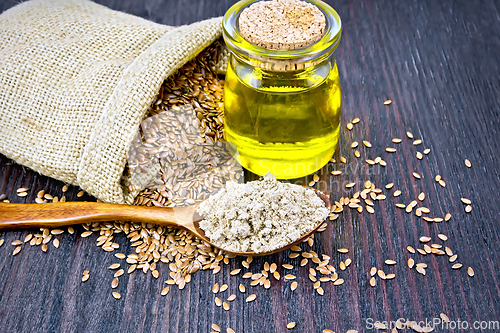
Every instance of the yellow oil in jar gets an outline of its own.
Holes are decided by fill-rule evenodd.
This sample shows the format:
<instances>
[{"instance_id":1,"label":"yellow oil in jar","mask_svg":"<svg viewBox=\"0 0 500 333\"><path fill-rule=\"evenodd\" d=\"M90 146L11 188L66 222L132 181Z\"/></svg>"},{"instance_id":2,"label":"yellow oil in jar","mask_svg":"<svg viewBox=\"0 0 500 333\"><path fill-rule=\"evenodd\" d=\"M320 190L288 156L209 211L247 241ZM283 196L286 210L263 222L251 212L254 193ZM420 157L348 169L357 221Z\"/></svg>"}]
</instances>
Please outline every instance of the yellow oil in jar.
<instances>
[{"instance_id":1,"label":"yellow oil in jar","mask_svg":"<svg viewBox=\"0 0 500 333\"><path fill-rule=\"evenodd\" d=\"M320 66L293 72L271 73L259 68L241 66L233 58L228 65L226 76L224 96L225 130L226 140L237 145L242 166L260 176L270 171L280 179L298 178L315 172L328 162L335 150L339 138L341 97L338 70L335 62L329 62Z\"/></svg>"}]
</instances>

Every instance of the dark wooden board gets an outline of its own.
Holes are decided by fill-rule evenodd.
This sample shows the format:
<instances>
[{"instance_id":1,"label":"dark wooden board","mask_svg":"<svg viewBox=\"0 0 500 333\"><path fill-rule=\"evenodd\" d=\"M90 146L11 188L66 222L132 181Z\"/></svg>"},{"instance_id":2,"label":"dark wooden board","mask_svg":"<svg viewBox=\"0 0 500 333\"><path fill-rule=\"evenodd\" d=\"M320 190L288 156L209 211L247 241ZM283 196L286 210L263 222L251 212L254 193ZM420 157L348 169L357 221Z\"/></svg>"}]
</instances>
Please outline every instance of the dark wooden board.
<instances>
[{"instance_id":1,"label":"dark wooden board","mask_svg":"<svg viewBox=\"0 0 500 333\"><path fill-rule=\"evenodd\" d=\"M10 243L25 236L29 231L1 232L0 238L6 241L0 249L0 332L209 332L211 323L240 332L287 332L286 324L293 321L298 325L290 332L320 332L324 329L342 332L352 329L367 333L367 320L431 320L443 312L453 320L467 321L471 326L476 321L500 321L499 211L496 192L500 185L500 21L500 4L493 0L401 1L332 1L343 20L343 37L336 55L343 90L342 125L340 151L349 160L347 164L330 164L323 169L320 187L336 199L348 194L343 185L351 181L369 179L380 186L393 181L404 194L396 200L389 195L382 204L376 203L375 215L347 210L322 233L317 235L312 250L331 256L335 265L349 257L353 262L347 270L339 274L346 282L340 286L325 283L325 296L316 295L305 269L294 268L300 288L291 293L289 281L274 282L271 289L255 288L257 301L247 304L237 291L238 283L248 285L249 281L229 275L230 270L241 266L242 259L233 260L216 276L207 271L194 274L192 282L181 292L174 287L166 297L159 296L169 270L160 264L160 279L137 272L123 277L117 290L123 295L121 301L112 298L110 284L114 274L106 267L119 260L95 246L96 235L81 239L81 228L76 235L62 234L60 249L50 247L46 254L37 247L23 246L22 252L13 257ZM221 15L234 1L185 0L115 1L96 1L109 7L164 24L179 25ZM32 202L38 190L43 189L60 196L62 183L15 164L3 156L0 160L0 194L5 193L12 202ZM423 276L405 266L410 255L405 249L407 245L419 247L418 237L426 234L436 240L439 232L450 238L444 243L455 251L464 267L454 271L446 257L411 255L416 261L428 263L427 275ZM448 222L430 224L393 206L395 202L409 203L422 191L428 195L424 202L438 217L450 212L454 217ZM215 306L211 287L216 282L230 285L224 295L239 294L228 312ZM261 271L264 261L298 265L299 259L290 260L287 252L253 260L252 272ZM396 274L394 281L378 281L375 288L369 286L369 270L373 265ZM353 141L369 140L374 146L370 149L361 148L362 158L357 160L348 145ZM389 163L386 168L365 166L365 151L371 159L380 155ZM394 136L404 139L396 154L384 153ZM404 137L407 130L423 140L423 145L415 147ZM29 183L31 190L27 199L17 197L14 190ZM116 239L123 254L134 251L122 235ZM345 124L356 116L362 120L351 133L345 129ZM460 197L473 200L473 211L466 215ZM421 161L416 159L415 152L429 147L432 152ZM433 180L439 173L447 183L444 189ZM342 169L344 174L335 178L328 175L333 169ZM383 264L385 259L394 259L399 263L391 268ZM90 280L81 283L82 271L90 270ZM67 199L76 199L77 188L70 188ZM2 12L17 1L0 2ZM467 266L474 267L475 277L467 277ZM349 248L349 254L340 254L335 250L342 247ZM421 180L412 178L412 171L423 175ZM472 169L464 166L466 157L472 162ZM435 327L438 332L460 331ZM382 104L387 98L394 102L388 106Z\"/></svg>"}]
</instances>

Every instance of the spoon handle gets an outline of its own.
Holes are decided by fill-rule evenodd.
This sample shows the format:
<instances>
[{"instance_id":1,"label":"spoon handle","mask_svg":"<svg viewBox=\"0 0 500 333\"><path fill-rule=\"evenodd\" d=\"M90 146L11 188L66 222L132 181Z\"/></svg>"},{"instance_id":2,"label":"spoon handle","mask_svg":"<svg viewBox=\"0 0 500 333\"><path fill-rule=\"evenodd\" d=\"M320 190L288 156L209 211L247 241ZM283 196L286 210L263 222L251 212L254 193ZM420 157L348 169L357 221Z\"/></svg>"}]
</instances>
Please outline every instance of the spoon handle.
<instances>
[{"instance_id":1,"label":"spoon handle","mask_svg":"<svg viewBox=\"0 0 500 333\"><path fill-rule=\"evenodd\" d=\"M164 225L178 226L173 209L168 207L151 207L91 202L67 202L63 203L25 204L0 203L0 230L5 229L27 228L40 227L56 227L74 224L120 220L127 220L136 222L153 223L160 223Z\"/></svg>"}]
</instances>

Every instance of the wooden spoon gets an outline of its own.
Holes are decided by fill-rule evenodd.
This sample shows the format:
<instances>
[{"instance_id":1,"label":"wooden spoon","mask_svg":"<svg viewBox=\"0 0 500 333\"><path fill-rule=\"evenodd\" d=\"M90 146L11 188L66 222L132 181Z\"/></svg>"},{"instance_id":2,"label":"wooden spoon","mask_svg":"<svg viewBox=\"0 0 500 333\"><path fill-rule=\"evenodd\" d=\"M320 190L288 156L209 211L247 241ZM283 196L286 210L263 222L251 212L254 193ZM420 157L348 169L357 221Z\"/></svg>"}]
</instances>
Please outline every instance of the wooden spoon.
<instances>
[{"instance_id":1,"label":"wooden spoon","mask_svg":"<svg viewBox=\"0 0 500 333\"><path fill-rule=\"evenodd\" d=\"M179 228L189 231L206 242L216 247L199 227L199 223L203 218L196 211L200 204L184 207L152 207L92 202L66 202L62 203L24 204L0 203L0 230L5 229L52 227L58 227L75 224L120 220L155 224ZM323 223L321 222L312 230L308 232L292 243L273 251L264 253L225 251L244 256L261 256L281 251L305 240ZM314 190L319 197L324 201L326 207L330 210L330 202L328 197L319 191Z\"/></svg>"}]
</instances>

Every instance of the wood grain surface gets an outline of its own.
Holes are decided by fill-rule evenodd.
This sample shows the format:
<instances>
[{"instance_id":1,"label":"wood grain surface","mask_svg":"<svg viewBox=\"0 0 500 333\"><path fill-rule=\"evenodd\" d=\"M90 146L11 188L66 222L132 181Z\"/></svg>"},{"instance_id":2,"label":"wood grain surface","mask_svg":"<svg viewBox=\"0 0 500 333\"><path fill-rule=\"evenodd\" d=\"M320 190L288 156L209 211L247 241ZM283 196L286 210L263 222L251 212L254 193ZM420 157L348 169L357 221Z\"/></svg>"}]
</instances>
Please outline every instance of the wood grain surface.
<instances>
[{"instance_id":1,"label":"wood grain surface","mask_svg":"<svg viewBox=\"0 0 500 333\"><path fill-rule=\"evenodd\" d=\"M317 234L312 250L330 256L335 266L348 257L353 263L338 275L345 280L344 285L322 284L326 295L318 296L308 278L308 267L299 267L299 259L288 259L290 251L255 259L251 265L251 272L260 272L265 262L276 262L283 276L282 263L292 263L299 287L290 291L290 281L273 281L270 290L249 287L249 281L229 274L232 269L241 268L242 257L234 259L215 276L209 271L197 272L183 291L172 288L168 296L159 296L168 275L168 266L159 265L160 279L138 272L123 276L117 289L123 297L119 300L112 298L110 285L114 272L106 268L119 259L95 246L95 235L82 239L80 227L75 235L64 234L59 237L61 246L43 253L39 247L23 246L21 252L14 257L12 242L34 231L7 231L0 234L5 243L0 248L0 332L211 332L211 323L240 332L321 332L326 328L338 333L353 329L369 333L368 321L413 320L431 320L443 312L453 321L500 321L500 212L497 198L500 181L500 4L494 0L390 1L341 0L328 2L339 12L344 28L341 44L336 54L343 94L341 138L337 161L342 154L348 163L331 163L323 168L317 188L329 192L333 201L353 193L343 186L350 181L357 182L356 192L368 178L380 188L392 181L394 190L383 190L388 199L375 204L375 215L347 209L323 233ZM106 6L160 23L172 25L186 24L223 14L234 1L224 0L99 0ZM11 202L31 203L41 188L60 197L62 184L16 164L2 156L0 160L0 190ZM421 248L419 236L431 236L434 242L451 247L464 267L453 270L447 256L411 254L405 250L408 245ZM421 192L427 193L423 204L431 209L433 217L453 216L449 222L429 223L394 206L398 202L407 204ZM222 295L238 294L229 311L215 306L211 288L216 283L227 283L230 289ZM375 288L368 285L372 265L397 276L392 280L378 280ZM411 257L428 265L426 277L408 268L405 261ZM351 141L370 140L372 148L359 147L361 158L356 159L350 146ZM236 290L241 282L258 296L251 304ZM364 160L379 156L387 162L387 167L368 167ZM134 251L124 236L116 237L121 252L128 254ZM87 196L76 198L78 188L71 187L66 195L69 200L93 200ZM16 195L16 188L29 185L29 195L23 199ZM472 200L472 213L465 213L460 197ZM404 134L408 131L424 142L416 147ZM348 132L344 124L356 117L362 120ZM429 147L432 151L419 161L414 154ZM0 4L2 12L18 2L10 0ZM436 332L468 331L437 326ZM439 173L447 185L443 188L433 180ZM83 270L90 270L89 281L81 283ZM404 192L398 199L391 196L396 188ZM398 148L397 154L384 152L389 146ZM343 170L342 176L330 176L331 170ZM395 136L404 140L397 146L390 141ZM448 235L448 241L437 240L438 233ZM386 259L396 260L396 266L384 265ZM476 273L470 278L466 271L470 265ZM349 254L337 253L338 248L349 248ZM287 330L288 322L296 322L295 329ZM471 160L472 168L466 168L465 158ZM421 179L413 178L412 172L420 173ZM384 106L385 99L392 99L392 104Z\"/></svg>"}]
</instances>

